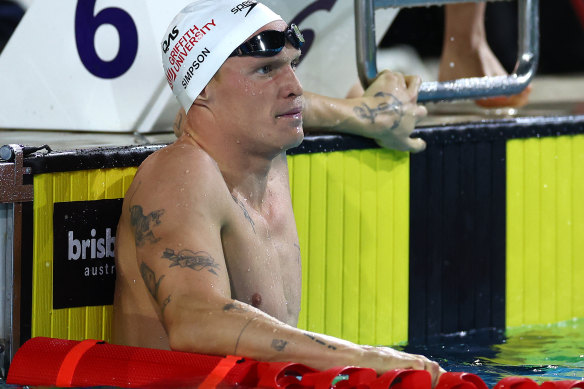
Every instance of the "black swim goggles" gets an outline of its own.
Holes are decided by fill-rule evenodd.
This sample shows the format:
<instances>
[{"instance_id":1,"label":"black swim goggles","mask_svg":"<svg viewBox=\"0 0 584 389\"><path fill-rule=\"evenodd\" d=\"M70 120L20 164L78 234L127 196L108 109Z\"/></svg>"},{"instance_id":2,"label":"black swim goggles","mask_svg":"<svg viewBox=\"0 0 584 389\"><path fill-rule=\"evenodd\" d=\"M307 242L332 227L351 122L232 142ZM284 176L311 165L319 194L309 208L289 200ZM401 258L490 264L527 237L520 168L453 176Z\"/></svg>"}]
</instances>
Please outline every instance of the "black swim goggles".
<instances>
[{"instance_id":1,"label":"black swim goggles","mask_svg":"<svg viewBox=\"0 0 584 389\"><path fill-rule=\"evenodd\" d=\"M290 42L295 49L300 49L304 43L304 38L298 27L294 24L291 24L285 31L269 30L264 31L254 36L242 44L234 50L230 57L237 56L271 57L276 55L283 49L286 44L286 40Z\"/></svg>"}]
</instances>

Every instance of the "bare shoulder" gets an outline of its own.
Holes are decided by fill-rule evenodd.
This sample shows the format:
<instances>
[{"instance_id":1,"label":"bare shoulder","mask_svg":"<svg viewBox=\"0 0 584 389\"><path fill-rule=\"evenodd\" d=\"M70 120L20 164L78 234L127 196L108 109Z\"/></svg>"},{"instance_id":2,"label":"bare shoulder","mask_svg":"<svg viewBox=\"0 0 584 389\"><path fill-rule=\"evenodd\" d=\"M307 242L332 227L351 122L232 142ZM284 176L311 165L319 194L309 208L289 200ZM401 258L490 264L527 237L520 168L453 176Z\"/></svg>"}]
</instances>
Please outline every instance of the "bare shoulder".
<instances>
[{"instance_id":1,"label":"bare shoulder","mask_svg":"<svg viewBox=\"0 0 584 389\"><path fill-rule=\"evenodd\" d=\"M142 179L154 182L173 182L180 178L184 178L196 177L197 180L210 180L214 182L221 174L216 163L206 152L196 145L179 140L163 148L154 153L143 162L138 171L136 177ZM193 180L186 179L185 184Z\"/></svg>"},{"instance_id":2,"label":"bare shoulder","mask_svg":"<svg viewBox=\"0 0 584 389\"><path fill-rule=\"evenodd\" d=\"M222 200L231 200L229 192L222 175L215 161L203 150L195 145L182 142L180 140L154 153L145 160L140 167L135 177L132 186L128 192L128 196L133 196L133 200L148 206L149 203L164 204L172 203L179 208L188 208L197 204L219 205Z\"/></svg>"}]
</instances>

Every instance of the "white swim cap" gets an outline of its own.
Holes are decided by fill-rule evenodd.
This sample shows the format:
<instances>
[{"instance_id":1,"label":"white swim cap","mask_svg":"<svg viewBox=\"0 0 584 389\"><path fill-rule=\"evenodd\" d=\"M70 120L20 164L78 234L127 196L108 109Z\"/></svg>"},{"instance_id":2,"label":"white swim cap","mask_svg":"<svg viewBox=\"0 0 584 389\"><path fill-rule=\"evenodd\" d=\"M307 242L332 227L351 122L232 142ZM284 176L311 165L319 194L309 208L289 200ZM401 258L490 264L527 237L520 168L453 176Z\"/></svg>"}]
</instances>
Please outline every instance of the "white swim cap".
<instances>
[{"instance_id":1,"label":"white swim cap","mask_svg":"<svg viewBox=\"0 0 584 389\"><path fill-rule=\"evenodd\" d=\"M187 113L197 97L233 51L256 31L267 24L282 18L264 5L254 0L250 1L234 0L196 0L181 11L173 20L169 26L163 38L162 45L162 58L165 75L174 94Z\"/></svg>"}]
</instances>

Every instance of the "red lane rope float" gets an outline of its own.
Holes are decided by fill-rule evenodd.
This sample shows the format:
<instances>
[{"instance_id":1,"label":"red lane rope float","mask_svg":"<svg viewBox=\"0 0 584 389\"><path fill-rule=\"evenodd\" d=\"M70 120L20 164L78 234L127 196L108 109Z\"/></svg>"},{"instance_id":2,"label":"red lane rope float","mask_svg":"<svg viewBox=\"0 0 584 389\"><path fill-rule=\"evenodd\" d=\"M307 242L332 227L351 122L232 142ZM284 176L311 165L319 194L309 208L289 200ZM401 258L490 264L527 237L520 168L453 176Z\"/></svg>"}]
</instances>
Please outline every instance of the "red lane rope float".
<instances>
[{"instance_id":1,"label":"red lane rope float","mask_svg":"<svg viewBox=\"0 0 584 389\"><path fill-rule=\"evenodd\" d=\"M539 387L542 389L565 389L580 388L584 388L584 381L580 381L575 380L571 381L565 381L545 382Z\"/></svg>"},{"instance_id":2,"label":"red lane rope float","mask_svg":"<svg viewBox=\"0 0 584 389\"><path fill-rule=\"evenodd\" d=\"M39 337L27 341L17 352L10 366L7 379L7 384L70 387L109 386L131 388L198 388L207 389L236 387L240 388L337 389L351 388L360 389L432 389L431 377L427 371L413 370L393 370L378 376L373 369L350 367L339 367L323 371L319 371L298 363L277 363L259 362L251 359L232 356L226 357L113 345L93 340L75 341ZM566 381L546 382L539 386L529 378L509 377L498 382L494 389L561 389L584 388L584 381ZM466 373L443 373L435 389L487 389L486 384L477 375ZM348 377L333 385L339 375Z\"/></svg>"},{"instance_id":3,"label":"red lane rope float","mask_svg":"<svg viewBox=\"0 0 584 389\"><path fill-rule=\"evenodd\" d=\"M528 378L520 377L506 377L497 383L494 389L537 389L539 388L538 384L534 381Z\"/></svg>"},{"instance_id":4,"label":"red lane rope float","mask_svg":"<svg viewBox=\"0 0 584 389\"><path fill-rule=\"evenodd\" d=\"M234 356L227 356L221 360L203 381L199 386L199 389L215 389L220 384L230 371L241 358Z\"/></svg>"},{"instance_id":5,"label":"red lane rope float","mask_svg":"<svg viewBox=\"0 0 584 389\"><path fill-rule=\"evenodd\" d=\"M436 387L436 389L448 389L452 388L461 389L488 389L485 383L477 376L473 374L462 372L464 373L449 373L443 374L440 378L439 382Z\"/></svg>"},{"instance_id":6,"label":"red lane rope float","mask_svg":"<svg viewBox=\"0 0 584 389\"><path fill-rule=\"evenodd\" d=\"M85 353L96 344L100 341L94 340L84 340L76 345L68 352L63 361L59 369L56 379L56 385L62 387L69 387L72 382L75 370L80 360Z\"/></svg>"}]
</instances>

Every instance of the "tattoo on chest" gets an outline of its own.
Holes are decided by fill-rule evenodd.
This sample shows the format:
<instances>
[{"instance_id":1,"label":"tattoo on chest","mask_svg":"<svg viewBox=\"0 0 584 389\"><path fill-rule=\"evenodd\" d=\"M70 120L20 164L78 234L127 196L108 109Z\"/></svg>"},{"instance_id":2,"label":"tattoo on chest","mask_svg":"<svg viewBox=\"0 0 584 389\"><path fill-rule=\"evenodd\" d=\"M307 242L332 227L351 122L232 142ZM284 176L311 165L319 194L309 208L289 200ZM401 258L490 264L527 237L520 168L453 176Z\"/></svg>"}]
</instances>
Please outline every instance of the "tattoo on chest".
<instances>
[{"instance_id":1,"label":"tattoo on chest","mask_svg":"<svg viewBox=\"0 0 584 389\"><path fill-rule=\"evenodd\" d=\"M155 300L157 300L158 292L159 287L161 282L165 276L163 275L156 281L156 276L154 272L143 262L142 262L140 266L140 272L143 279L148 290Z\"/></svg>"},{"instance_id":2,"label":"tattoo on chest","mask_svg":"<svg viewBox=\"0 0 584 389\"><path fill-rule=\"evenodd\" d=\"M192 250L184 249L176 253L174 250L167 248L161 257L171 261L170 268L174 267L189 268L197 271L206 270L215 275L217 275L215 269L219 269L219 265L215 261L210 255L209 253L203 251L193 252Z\"/></svg>"},{"instance_id":3,"label":"tattoo on chest","mask_svg":"<svg viewBox=\"0 0 584 389\"><path fill-rule=\"evenodd\" d=\"M335 350L337 349L336 346L331 345L321 340L309 333L304 333L304 335L318 344L324 347L327 347L328 349Z\"/></svg>"},{"instance_id":4,"label":"tattoo on chest","mask_svg":"<svg viewBox=\"0 0 584 389\"><path fill-rule=\"evenodd\" d=\"M394 123L390 129L393 130L399 126L403 117L402 102L393 95L389 93L379 92L374 97L384 97L388 98L390 102L382 102L376 107L370 107L365 103L363 103L359 106L354 107L354 112L359 118L367 120L372 124L374 124L378 116L384 114L394 114L396 117Z\"/></svg>"},{"instance_id":5,"label":"tattoo on chest","mask_svg":"<svg viewBox=\"0 0 584 389\"><path fill-rule=\"evenodd\" d=\"M144 215L142 207L138 205L130 207L130 217L131 225L134 227L135 241L137 247L142 247L146 242L155 243L161 239L155 237L152 231L152 226L161 224L160 217L165 213L164 209L156 210L147 215Z\"/></svg>"},{"instance_id":6,"label":"tattoo on chest","mask_svg":"<svg viewBox=\"0 0 584 389\"><path fill-rule=\"evenodd\" d=\"M244 216L246 219L250 224L252 228L254 233L256 232L255 229L255 224L251 217L250 217L249 213L246 208L245 205L232 194L232 197L236 204L242 209Z\"/></svg>"},{"instance_id":7,"label":"tattoo on chest","mask_svg":"<svg viewBox=\"0 0 584 389\"><path fill-rule=\"evenodd\" d=\"M271 345L272 348L279 352L283 351L288 343L288 342L282 339L273 339Z\"/></svg>"}]
</instances>

